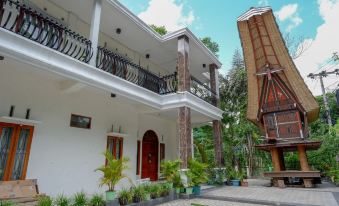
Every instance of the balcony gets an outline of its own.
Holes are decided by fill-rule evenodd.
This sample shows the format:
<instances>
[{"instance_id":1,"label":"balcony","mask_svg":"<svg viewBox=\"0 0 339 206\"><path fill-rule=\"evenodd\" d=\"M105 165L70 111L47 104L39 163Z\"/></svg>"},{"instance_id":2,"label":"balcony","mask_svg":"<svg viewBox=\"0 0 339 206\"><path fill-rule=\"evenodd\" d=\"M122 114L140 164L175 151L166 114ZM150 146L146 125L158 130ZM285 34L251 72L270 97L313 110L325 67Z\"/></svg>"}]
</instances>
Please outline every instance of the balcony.
<instances>
[{"instance_id":1,"label":"balcony","mask_svg":"<svg viewBox=\"0 0 339 206\"><path fill-rule=\"evenodd\" d=\"M82 62L87 63L93 58L93 50L91 41L79 34L63 25L59 20L49 15L32 5L23 4L19 2L11 0L0 0L0 27L37 43L50 48L58 52L69 56ZM178 82L177 73L166 75L159 75L147 70L125 57L102 47L97 47L96 66L99 69L137 85L160 95L164 95L177 92ZM216 94L205 84L200 81L191 75L191 84L190 93L214 105L214 101Z\"/></svg>"},{"instance_id":2,"label":"balcony","mask_svg":"<svg viewBox=\"0 0 339 206\"><path fill-rule=\"evenodd\" d=\"M38 11L24 4L10 0L0 0L0 27L15 33L38 43L58 51L81 61L88 63L92 56L91 41L71 30L64 26L52 17L44 13Z\"/></svg>"}]
</instances>

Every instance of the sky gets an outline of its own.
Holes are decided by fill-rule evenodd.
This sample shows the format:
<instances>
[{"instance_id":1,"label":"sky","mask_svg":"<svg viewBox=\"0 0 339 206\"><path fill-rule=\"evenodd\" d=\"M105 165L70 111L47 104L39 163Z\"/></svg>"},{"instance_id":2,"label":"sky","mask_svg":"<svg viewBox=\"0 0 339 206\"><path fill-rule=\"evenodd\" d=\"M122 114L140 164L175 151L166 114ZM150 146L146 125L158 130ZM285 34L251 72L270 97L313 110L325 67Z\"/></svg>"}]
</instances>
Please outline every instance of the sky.
<instances>
[{"instance_id":1,"label":"sky","mask_svg":"<svg viewBox=\"0 0 339 206\"><path fill-rule=\"evenodd\" d=\"M295 63L306 83L314 95L321 94L319 79L311 79L306 77L310 73L316 73L324 70L331 71L339 67L331 58L334 52L339 52L339 0L236 0L163 0L119 0L124 5L140 18L147 23L165 27L170 31L175 31L181 28L187 27L198 37L202 38L208 36L214 41L218 43L220 48L219 59L223 64L220 72L225 75L229 69L233 54L236 49L242 50L236 23L236 18L251 7L266 6L271 6L276 17L277 22L282 33L287 33L296 39L301 38L305 41L301 45L307 45L307 49L303 52L301 56L295 59ZM325 78L324 84L327 91L331 91L336 88L339 83L339 76L332 75Z\"/></svg>"}]
</instances>

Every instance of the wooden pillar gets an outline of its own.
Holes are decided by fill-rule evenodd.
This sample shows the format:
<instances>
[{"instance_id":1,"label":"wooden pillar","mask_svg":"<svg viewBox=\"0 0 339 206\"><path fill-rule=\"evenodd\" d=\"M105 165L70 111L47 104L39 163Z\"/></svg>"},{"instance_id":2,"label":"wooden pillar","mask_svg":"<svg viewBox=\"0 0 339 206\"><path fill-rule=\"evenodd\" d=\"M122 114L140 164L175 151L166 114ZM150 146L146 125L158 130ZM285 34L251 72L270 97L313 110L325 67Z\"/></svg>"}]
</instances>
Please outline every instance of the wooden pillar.
<instances>
[{"instance_id":1,"label":"wooden pillar","mask_svg":"<svg viewBox=\"0 0 339 206\"><path fill-rule=\"evenodd\" d=\"M180 107L178 116L179 126L179 142L180 158L182 162L181 168L186 170L187 166L188 159L192 158L192 144L191 121L191 111L189 107ZM190 91L190 84L189 61L189 40L187 36L183 35L178 38L178 91L181 92Z\"/></svg>"},{"instance_id":2,"label":"wooden pillar","mask_svg":"<svg viewBox=\"0 0 339 206\"><path fill-rule=\"evenodd\" d=\"M214 139L215 159L215 163L218 165L216 166L220 166L224 165L223 150L223 144L221 132L221 122L218 120L213 120L213 133ZM218 93L217 76L217 71L218 67L214 64L210 64L209 66L210 74L210 83L212 94L212 104L217 107L219 107L220 102Z\"/></svg>"},{"instance_id":3,"label":"wooden pillar","mask_svg":"<svg viewBox=\"0 0 339 206\"><path fill-rule=\"evenodd\" d=\"M310 170L309 167L307 159L307 156L306 151L304 145L298 145L298 153L300 164L301 170L304 171L308 171Z\"/></svg>"},{"instance_id":4,"label":"wooden pillar","mask_svg":"<svg viewBox=\"0 0 339 206\"><path fill-rule=\"evenodd\" d=\"M274 169L275 172L277 172L281 171L280 162L279 153L278 148L272 148L271 151L272 162Z\"/></svg>"},{"instance_id":5,"label":"wooden pillar","mask_svg":"<svg viewBox=\"0 0 339 206\"><path fill-rule=\"evenodd\" d=\"M280 168L282 171L285 170L285 166L284 159L283 149L281 148L278 149L279 156L279 160Z\"/></svg>"}]
</instances>

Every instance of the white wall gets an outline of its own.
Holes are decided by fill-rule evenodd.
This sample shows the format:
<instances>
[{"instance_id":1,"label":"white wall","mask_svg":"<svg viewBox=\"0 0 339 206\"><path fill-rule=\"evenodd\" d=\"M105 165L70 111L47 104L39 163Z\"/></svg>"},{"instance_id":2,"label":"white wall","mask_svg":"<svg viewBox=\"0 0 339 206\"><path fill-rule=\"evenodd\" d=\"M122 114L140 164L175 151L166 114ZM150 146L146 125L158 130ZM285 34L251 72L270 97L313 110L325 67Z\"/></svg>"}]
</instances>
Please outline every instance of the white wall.
<instances>
[{"instance_id":1,"label":"white wall","mask_svg":"<svg viewBox=\"0 0 339 206\"><path fill-rule=\"evenodd\" d=\"M136 179L136 145L137 139L141 140L144 132L151 129L158 133L160 143L162 134L166 145L166 158L177 158L171 151L176 150L176 122L165 120L154 116L139 114L135 106L122 101L117 98L111 98L109 94L87 87L77 92L70 94L61 93L59 81L54 80L37 70L26 69L24 64L9 65L6 60L0 62L0 116L7 116L11 105L16 105L14 116L24 118L27 107L31 109L31 119L42 121L35 128L26 179L36 178L41 192L54 196L61 193L69 195L81 190L91 194L99 191L103 191L107 188L98 189L98 180L101 173L93 171L105 162L102 153L106 148L106 133L111 130L112 123L116 128L121 125L123 133L130 134L124 141L123 156L130 158L130 169L126 172L132 179ZM92 126L90 130L69 127L71 113L92 117ZM118 188L127 187L126 180L120 184Z\"/></svg>"}]
</instances>

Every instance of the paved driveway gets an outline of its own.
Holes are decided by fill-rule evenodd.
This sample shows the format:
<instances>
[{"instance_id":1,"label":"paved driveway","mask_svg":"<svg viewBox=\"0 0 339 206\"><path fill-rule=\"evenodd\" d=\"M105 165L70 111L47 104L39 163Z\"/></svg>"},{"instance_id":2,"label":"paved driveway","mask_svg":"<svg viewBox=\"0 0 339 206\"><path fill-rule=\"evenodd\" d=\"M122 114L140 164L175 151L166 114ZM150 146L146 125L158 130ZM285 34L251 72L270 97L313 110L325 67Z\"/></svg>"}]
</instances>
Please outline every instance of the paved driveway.
<instances>
[{"instance_id":1,"label":"paved driveway","mask_svg":"<svg viewBox=\"0 0 339 206\"><path fill-rule=\"evenodd\" d=\"M197 199L185 200L179 200L173 201L169 203L162 204L159 206L258 206L258 204L252 204L235 202L223 201L215 200L211 200L207 199L195 198Z\"/></svg>"},{"instance_id":2,"label":"paved driveway","mask_svg":"<svg viewBox=\"0 0 339 206\"><path fill-rule=\"evenodd\" d=\"M252 203L258 203L272 205L286 205L321 206L339 206L333 194L336 194L337 188L327 189L318 188L314 189L290 188L286 188L282 189L273 187L223 187L208 191L203 194L201 198L218 200L233 201L245 202Z\"/></svg>"}]
</instances>

